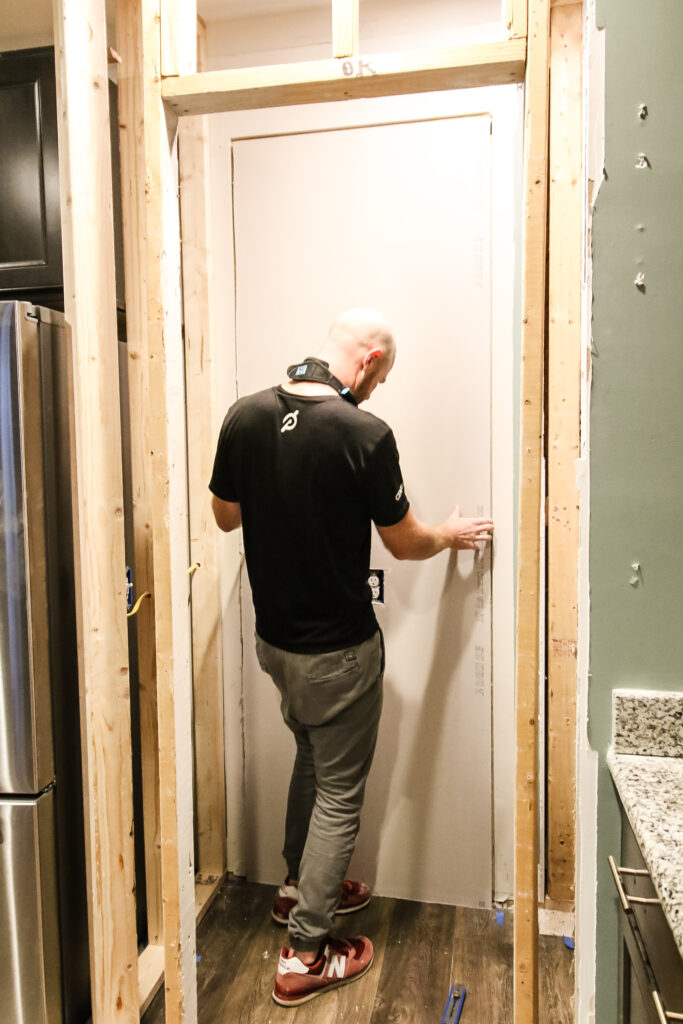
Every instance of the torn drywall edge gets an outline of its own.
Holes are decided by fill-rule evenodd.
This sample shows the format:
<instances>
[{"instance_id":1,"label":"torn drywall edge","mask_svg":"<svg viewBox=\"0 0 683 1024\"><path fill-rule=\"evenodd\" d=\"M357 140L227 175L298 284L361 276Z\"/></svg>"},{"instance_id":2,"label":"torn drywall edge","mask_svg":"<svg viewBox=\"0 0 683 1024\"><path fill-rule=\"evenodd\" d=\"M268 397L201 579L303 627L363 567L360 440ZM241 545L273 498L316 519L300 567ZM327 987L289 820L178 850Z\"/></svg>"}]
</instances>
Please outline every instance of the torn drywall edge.
<instances>
[{"instance_id":1,"label":"torn drywall edge","mask_svg":"<svg viewBox=\"0 0 683 1024\"><path fill-rule=\"evenodd\" d=\"M576 486L579 497L578 638L577 672L577 837L575 927L576 938L575 981L575 1021L582 1022L594 1021L596 978L597 836L597 802L598 756L591 748L588 735L589 657L590 629L589 533L590 521L590 402L592 367L592 267L590 238L592 211L604 177L605 123L605 35L596 22L596 0L587 0L585 5L583 98L584 110L584 172L585 188L584 263L582 299L581 420L581 456L576 462Z\"/></svg>"}]
</instances>

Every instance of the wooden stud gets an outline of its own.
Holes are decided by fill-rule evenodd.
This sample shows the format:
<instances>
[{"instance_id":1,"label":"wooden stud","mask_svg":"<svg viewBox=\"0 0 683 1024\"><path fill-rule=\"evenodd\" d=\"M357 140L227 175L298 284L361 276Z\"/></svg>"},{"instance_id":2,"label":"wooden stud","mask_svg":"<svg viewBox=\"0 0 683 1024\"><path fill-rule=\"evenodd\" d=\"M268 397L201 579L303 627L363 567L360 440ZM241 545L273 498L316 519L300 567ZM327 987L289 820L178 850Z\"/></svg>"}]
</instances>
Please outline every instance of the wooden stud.
<instances>
[{"instance_id":1,"label":"wooden stud","mask_svg":"<svg viewBox=\"0 0 683 1024\"><path fill-rule=\"evenodd\" d=\"M329 101L457 88L506 84L523 81L526 47L524 38L499 42L446 48L436 51L395 54L384 54L341 60L333 59L254 68L224 70L165 79L162 86L162 95L167 104L180 116L244 109Z\"/></svg>"},{"instance_id":2,"label":"wooden stud","mask_svg":"<svg viewBox=\"0 0 683 1024\"><path fill-rule=\"evenodd\" d=\"M154 998L163 983L164 977L164 946L149 943L141 953L138 960L139 982L139 995L140 1015L142 1016Z\"/></svg>"},{"instance_id":3,"label":"wooden stud","mask_svg":"<svg viewBox=\"0 0 683 1024\"><path fill-rule=\"evenodd\" d=\"M541 490L543 421L548 139L549 0L530 0L528 49L525 95L524 181L524 247L520 459L520 479L517 600L515 862L514 981L515 1023L538 1024L538 730Z\"/></svg>"},{"instance_id":4,"label":"wooden stud","mask_svg":"<svg viewBox=\"0 0 683 1024\"><path fill-rule=\"evenodd\" d=\"M158 0L120 0L121 14L134 37L127 39L124 61L137 59L142 82L141 141L145 164L135 186L144 197L144 220L138 227L142 244L139 255L142 270L138 296L127 294L128 301L142 304L147 324L149 443L151 466L150 502L153 544L153 589L155 615L164 959L166 1018L168 1023L196 1021L196 983L194 887L192 710L189 605L190 596L183 349L181 325L178 197L175 118L165 110L160 93L160 14Z\"/></svg>"},{"instance_id":5,"label":"wooden stud","mask_svg":"<svg viewBox=\"0 0 683 1024\"><path fill-rule=\"evenodd\" d=\"M527 0L506 0L506 20L508 32L510 38L526 38L527 32Z\"/></svg>"},{"instance_id":6,"label":"wooden stud","mask_svg":"<svg viewBox=\"0 0 683 1024\"><path fill-rule=\"evenodd\" d=\"M577 2L570 6L554 5L551 10L550 91L549 276L548 399L548 622L547 645L548 662L547 753L548 787L547 810L547 888L550 899L567 902L574 899L576 771L576 703L578 624L578 569L579 547L578 498L575 479L575 462L580 453L581 276L582 272L582 4Z\"/></svg>"},{"instance_id":7,"label":"wooden stud","mask_svg":"<svg viewBox=\"0 0 683 1024\"><path fill-rule=\"evenodd\" d=\"M208 117L183 118L179 125L179 149L182 258L190 523L190 562L201 566L192 579L192 640L196 779L197 873L201 879L220 877L226 871L226 790L225 785L221 607L217 541L208 488L215 446L213 389L215 373L213 357L214 340L210 331L211 275L208 145ZM206 35L199 25L198 50L200 63Z\"/></svg>"},{"instance_id":8,"label":"wooden stud","mask_svg":"<svg viewBox=\"0 0 683 1024\"><path fill-rule=\"evenodd\" d=\"M154 590L151 490L150 436L151 428L149 395L146 268L143 111L144 103L140 47L140 8L130 3L117 3L116 18L117 42L123 55L118 71L118 97L124 256L132 479L135 586L135 597ZM154 600L142 602L136 618L140 709L140 729L147 921L149 944L158 946L163 940L160 839L158 736L156 678L156 643L154 623Z\"/></svg>"},{"instance_id":9,"label":"wooden stud","mask_svg":"<svg viewBox=\"0 0 683 1024\"><path fill-rule=\"evenodd\" d=\"M165 955L163 946L150 944L142 952L138 959L140 1014L142 1015L149 1006L164 980L164 965ZM218 893L225 879L225 875L207 882L195 883L195 919L197 926L210 908Z\"/></svg>"},{"instance_id":10,"label":"wooden stud","mask_svg":"<svg viewBox=\"0 0 683 1024\"><path fill-rule=\"evenodd\" d=\"M75 506L74 510L85 817L88 906L91 959L92 1014L95 1024L138 1021L137 937L135 916L131 738L117 336L105 8L103 0L54 0L65 313L73 350L73 422L76 456Z\"/></svg>"},{"instance_id":11,"label":"wooden stud","mask_svg":"<svg viewBox=\"0 0 683 1024\"><path fill-rule=\"evenodd\" d=\"M160 0L161 42L161 71L164 76L186 75L196 72L196 43L197 7L196 0Z\"/></svg>"},{"instance_id":12,"label":"wooden stud","mask_svg":"<svg viewBox=\"0 0 683 1024\"><path fill-rule=\"evenodd\" d=\"M359 41L359 0L332 0L332 19L333 57L338 58L351 57L358 53Z\"/></svg>"}]
</instances>

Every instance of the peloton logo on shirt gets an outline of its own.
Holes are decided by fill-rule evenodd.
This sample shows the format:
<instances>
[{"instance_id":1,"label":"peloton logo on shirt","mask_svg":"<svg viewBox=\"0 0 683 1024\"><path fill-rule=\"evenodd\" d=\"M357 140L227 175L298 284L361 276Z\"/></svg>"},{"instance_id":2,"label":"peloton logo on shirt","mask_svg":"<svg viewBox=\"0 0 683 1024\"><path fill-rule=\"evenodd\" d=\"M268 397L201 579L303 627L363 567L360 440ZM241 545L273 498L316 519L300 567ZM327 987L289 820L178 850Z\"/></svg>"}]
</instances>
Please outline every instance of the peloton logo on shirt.
<instances>
[{"instance_id":1,"label":"peloton logo on shirt","mask_svg":"<svg viewBox=\"0 0 683 1024\"><path fill-rule=\"evenodd\" d=\"M401 498L403 494L404 488L404 486L402 482L395 496L395 500L398 502Z\"/></svg>"},{"instance_id":2,"label":"peloton logo on shirt","mask_svg":"<svg viewBox=\"0 0 683 1024\"><path fill-rule=\"evenodd\" d=\"M294 430L297 425L299 410L295 410L295 411L286 415L283 420L281 429L281 433L284 433L288 431Z\"/></svg>"}]
</instances>

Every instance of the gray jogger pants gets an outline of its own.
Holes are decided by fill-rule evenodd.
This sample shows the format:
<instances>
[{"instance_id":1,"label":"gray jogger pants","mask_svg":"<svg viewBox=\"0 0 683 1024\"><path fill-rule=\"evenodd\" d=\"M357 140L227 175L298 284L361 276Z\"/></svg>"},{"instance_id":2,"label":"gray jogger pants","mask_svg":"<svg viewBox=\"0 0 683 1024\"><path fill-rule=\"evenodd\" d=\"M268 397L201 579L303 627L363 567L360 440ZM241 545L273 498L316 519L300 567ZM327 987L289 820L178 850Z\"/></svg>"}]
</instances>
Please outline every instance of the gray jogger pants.
<instances>
[{"instance_id":1,"label":"gray jogger pants","mask_svg":"<svg viewBox=\"0 0 683 1024\"><path fill-rule=\"evenodd\" d=\"M316 952L323 937L328 934L341 893L342 884L355 844L366 783L375 748L381 711L384 658L382 637L379 629L372 638L355 647L319 655L292 654L270 645L256 636L256 651L261 668L271 676L280 693L283 719L295 736L297 751L289 789L283 853L290 878L298 878L299 901L288 917L291 947L303 952Z\"/></svg>"}]
</instances>

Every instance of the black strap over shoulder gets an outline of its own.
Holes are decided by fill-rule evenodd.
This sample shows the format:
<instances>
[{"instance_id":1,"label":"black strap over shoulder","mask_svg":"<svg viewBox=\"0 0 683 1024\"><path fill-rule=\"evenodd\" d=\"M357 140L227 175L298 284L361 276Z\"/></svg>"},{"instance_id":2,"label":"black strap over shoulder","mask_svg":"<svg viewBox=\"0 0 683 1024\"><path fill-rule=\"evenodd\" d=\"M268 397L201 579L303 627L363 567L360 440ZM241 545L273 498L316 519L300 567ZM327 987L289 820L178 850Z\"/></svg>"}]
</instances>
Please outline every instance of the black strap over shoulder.
<instances>
[{"instance_id":1,"label":"black strap over shoulder","mask_svg":"<svg viewBox=\"0 0 683 1024\"><path fill-rule=\"evenodd\" d=\"M315 357L307 357L302 363L294 364L287 368L287 376L294 381L308 381L326 384L334 388L340 396L356 407L357 403L350 388L342 383L339 379L330 372L328 363Z\"/></svg>"}]
</instances>

